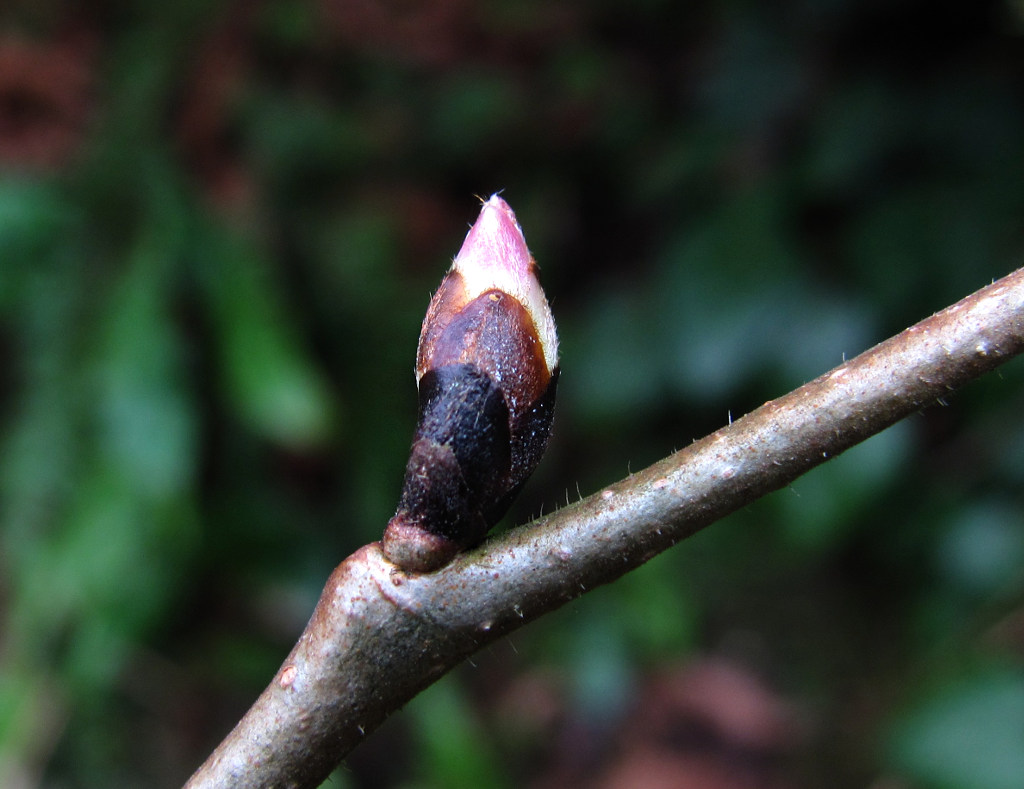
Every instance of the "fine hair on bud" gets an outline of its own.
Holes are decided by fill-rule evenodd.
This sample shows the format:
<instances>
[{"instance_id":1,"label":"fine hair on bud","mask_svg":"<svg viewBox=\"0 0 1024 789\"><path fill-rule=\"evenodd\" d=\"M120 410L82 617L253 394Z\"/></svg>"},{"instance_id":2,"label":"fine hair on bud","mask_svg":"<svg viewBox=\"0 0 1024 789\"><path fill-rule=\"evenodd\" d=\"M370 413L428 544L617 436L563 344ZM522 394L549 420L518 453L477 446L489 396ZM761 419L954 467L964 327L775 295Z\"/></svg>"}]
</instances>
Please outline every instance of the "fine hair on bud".
<instances>
[{"instance_id":1,"label":"fine hair on bud","mask_svg":"<svg viewBox=\"0 0 1024 789\"><path fill-rule=\"evenodd\" d=\"M386 555L398 566L409 572L429 572L447 564L455 554L482 541L488 530L504 516L518 492L540 461L550 436L559 371L557 337L553 317L537 276L537 269L511 207L495 194L487 200L429 306L420 334L415 368L419 399L418 418L397 511L388 524L381 544Z\"/></svg>"}]
</instances>

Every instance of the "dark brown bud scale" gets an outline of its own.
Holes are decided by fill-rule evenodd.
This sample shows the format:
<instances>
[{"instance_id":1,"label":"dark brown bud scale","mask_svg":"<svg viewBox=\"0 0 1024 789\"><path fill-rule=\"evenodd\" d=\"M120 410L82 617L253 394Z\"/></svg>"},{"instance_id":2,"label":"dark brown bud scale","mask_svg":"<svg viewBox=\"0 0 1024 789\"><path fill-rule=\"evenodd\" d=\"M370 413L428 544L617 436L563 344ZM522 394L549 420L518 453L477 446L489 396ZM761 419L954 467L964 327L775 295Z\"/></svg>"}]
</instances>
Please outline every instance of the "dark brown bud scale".
<instances>
[{"instance_id":1,"label":"dark brown bud scale","mask_svg":"<svg viewBox=\"0 0 1024 789\"><path fill-rule=\"evenodd\" d=\"M489 290L464 306L421 346L417 369L425 372L450 364L462 363L473 364L490 376L509 400L509 411L522 410L541 396L549 383L551 375L547 368L532 319L526 309L512 297L498 290ZM459 279L457 272L446 277L446 282Z\"/></svg>"},{"instance_id":2,"label":"dark brown bud scale","mask_svg":"<svg viewBox=\"0 0 1024 789\"><path fill-rule=\"evenodd\" d=\"M543 454L549 436L558 377L557 344L553 320L520 229L509 206L497 195L486 201L457 258L431 302L421 332L416 368L419 395L419 416L399 504L381 542L387 556L404 570L426 572L445 565L455 553L482 540L488 529L502 517Z\"/></svg>"}]
</instances>

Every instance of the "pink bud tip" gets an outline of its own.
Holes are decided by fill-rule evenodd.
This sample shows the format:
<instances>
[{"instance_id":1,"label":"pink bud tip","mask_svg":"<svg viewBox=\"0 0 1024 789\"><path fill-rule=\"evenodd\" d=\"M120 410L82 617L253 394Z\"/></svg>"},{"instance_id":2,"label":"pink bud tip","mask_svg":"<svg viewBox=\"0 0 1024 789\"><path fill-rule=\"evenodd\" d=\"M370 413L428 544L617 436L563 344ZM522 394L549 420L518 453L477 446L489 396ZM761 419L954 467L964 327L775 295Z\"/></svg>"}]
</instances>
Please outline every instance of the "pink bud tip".
<instances>
[{"instance_id":1,"label":"pink bud tip","mask_svg":"<svg viewBox=\"0 0 1024 789\"><path fill-rule=\"evenodd\" d=\"M558 365L558 347L557 336L551 312L537 276L537 266L527 247L525 238L512 209L498 194L493 194L482 206L478 219L470 230L453 264L453 269L462 276L466 300L470 301L486 291L493 289L504 291L518 300L529 312L538 332L548 369L553 371Z\"/></svg>"}]
</instances>

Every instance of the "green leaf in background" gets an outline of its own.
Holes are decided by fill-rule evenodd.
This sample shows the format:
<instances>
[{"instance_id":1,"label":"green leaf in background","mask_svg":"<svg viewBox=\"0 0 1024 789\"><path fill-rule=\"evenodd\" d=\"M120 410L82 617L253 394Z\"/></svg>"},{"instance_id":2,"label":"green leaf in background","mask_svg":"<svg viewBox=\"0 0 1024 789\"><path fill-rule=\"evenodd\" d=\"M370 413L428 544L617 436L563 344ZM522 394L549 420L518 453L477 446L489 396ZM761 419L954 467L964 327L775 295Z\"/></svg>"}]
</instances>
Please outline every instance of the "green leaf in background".
<instances>
[{"instance_id":1,"label":"green leaf in background","mask_svg":"<svg viewBox=\"0 0 1024 789\"><path fill-rule=\"evenodd\" d=\"M621 611L609 610L597 604L589 604L576 619L565 637L569 638L567 667L574 704L581 716L595 726L604 727L617 719L627 707L635 677L635 668L622 637L624 623Z\"/></svg>"},{"instance_id":2,"label":"green leaf in background","mask_svg":"<svg viewBox=\"0 0 1024 789\"><path fill-rule=\"evenodd\" d=\"M938 568L948 583L970 594L981 596L1012 596L1024 591L1024 518L1019 507L1009 502L987 500L967 504L953 511L951 520L938 542L936 551Z\"/></svg>"},{"instance_id":3,"label":"green leaf in background","mask_svg":"<svg viewBox=\"0 0 1024 789\"><path fill-rule=\"evenodd\" d=\"M885 158L904 137L907 125L907 107L893 87L881 81L853 81L825 96L813 123L802 173L811 188L829 196L854 193L876 176L876 169L884 165Z\"/></svg>"},{"instance_id":4,"label":"green leaf in background","mask_svg":"<svg viewBox=\"0 0 1024 789\"><path fill-rule=\"evenodd\" d=\"M1020 789L1024 780L1024 677L1018 672L997 671L965 680L939 691L906 716L897 726L890 740L891 763L903 774L930 788L939 789Z\"/></svg>"},{"instance_id":5,"label":"green leaf in background","mask_svg":"<svg viewBox=\"0 0 1024 789\"><path fill-rule=\"evenodd\" d=\"M417 776L412 785L451 789L498 789L508 786L485 729L455 677L448 677L425 690L406 707L407 712L418 722L417 735L424 774Z\"/></svg>"},{"instance_id":6,"label":"green leaf in background","mask_svg":"<svg viewBox=\"0 0 1024 789\"><path fill-rule=\"evenodd\" d=\"M899 423L866 441L851 448L835 459L813 470L770 498L772 505L779 508L778 521L790 546L806 550L821 550L836 547L847 536L855 536L863 527L865 514L870 506L881 499L909 456L913 429L906 423Z\"/></svg>"},{"instance_id":7,"label":"green leaf in background","mask_svg":"<svg viewBox=\"0 0 1024 789\"><path fill-rule=\"evenodd\" d=\"M477 70L453 73L436 82L432 120L433 126L429 131L439 149L454 157L466 149L496 144L510 134L527 110L524 105L524 99L514 81L501 72L485 72Z\"/></svg>"},{"instance_id":8,"label":"green leaf in background","mask_svg":"<svg viewBox=\"0 0 1024 789\"><path fill-rule=\"evenodd\" d=\"M624 583L620 596L621 608L615 622L624 631L616 640L628 642L631 650L640 654L646 663L654 664L660 660L678 660L680 656L688 654L699 642L700 608L691 585L680 571L682 563L678 557L671 554L664 554L653 559L622 579Z\"/></svg>"},{"instance_id":9,"label":"green leaf in background","mask_svg":"<svg viewBox=\"0 0 1024 789\"><path fill-rule=\"evenodd\" d=\"M31 272L52 254L52 239L69 233L73 225L74 210L62 194L50 182L0 178L0 313L10 310L20 303L18 299L25 298Z\"/></svg>"},{"instance_id":10,"label":"green leaf in background","mask_svg":"<svg viewBox=\"0 0 1024 789\"><path fill-rule=\"evenodd\" d=\"M172 272L167 255L173 246L156 238L142 242L128 262L128 268L112 294L93 370L97 385L99 451L107 458L113 472L123 477L139 491L158 498L181 492L189 486L197 451L198 437L194 409L184 371L184 350L170 314L168 287Z\"/></svg>"},{"instance_id":11,"label":"green leaf in background","mask_svg":"<svg viewBox=\"0 0 1024 789\"><path fill-rule=\"evenodd\" d=\"M114 286L92 338L95 342L87 357L90 373L79 391L88 429L68 437L80 461L65 467L56 517L48 529L38 523L24 553L13 621L21 626L19 645L31 655L50 648L60 632L69 639L64 658L71 684L104 688L118 672L127 649L146 628L175 589L182 558L190 553L195 535L190 493L196 450L195 414L187 393L178 338L167 311L168 245L146 243L130 258L119 282Z\"/></svg>"},{"instance_id":12,"label":"green leaf in background","mask_svg":"<svg viewBox=\"0 0 1024 789\"><path fill-rule=\"evenodd\" d=\"M251 156L258 171L282 194L289 209L308 203L317 204L322 191L330 192L364 161L375 156L381 141L365 118L346 107L338 107L309 97L269 92L249 97L243 110L251 129L248 143Z\"/></svg>"},{"instance_id":13,"label":"green leaf in background","mask_svg":"<svg viewBox=\"0 0 1024 789\"><path fill-rule=\"evenodd\" d=\"M297 449L321 445L331 437L337 422L337 405L324 378L306 355L294 331L294 324L286 319L284 306L271 281L266 261L250 246L213 229L199 262L201 283L214 317L225 391L242 419L253 430L267 439Z\"/></svg>"}]
</instances>

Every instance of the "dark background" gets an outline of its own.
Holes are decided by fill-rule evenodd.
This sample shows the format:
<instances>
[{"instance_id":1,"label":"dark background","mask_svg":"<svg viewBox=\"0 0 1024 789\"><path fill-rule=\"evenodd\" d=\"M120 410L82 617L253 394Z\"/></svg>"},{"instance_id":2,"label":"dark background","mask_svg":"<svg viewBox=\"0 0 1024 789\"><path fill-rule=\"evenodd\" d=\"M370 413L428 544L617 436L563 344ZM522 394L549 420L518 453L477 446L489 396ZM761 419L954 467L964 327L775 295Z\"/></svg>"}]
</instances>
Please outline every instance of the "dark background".
<instances>
[{"instance_id":1,"label":"dark background","mask_svg":"<svg viewBox=\"0 0 1024 789\"><path fill-rule=\"evenodd\" d=\"M274 674L302 627L331 568L356 547L378 538L396 502L415 414L413 355L424 308L486 195L503 188L540 264L562 337L562 380L552 448L507 521L521 522L635 471L1018 267L1024 246L1024 4L859 0L682 3L401 1L103 2L12 2L0 9L0 786L179 786ZM492 647L421 696L372 737L332 778L329 787L828 787L1014 789L1024 786L1024 366L1015 361L644 566Z\"/></svg>"}]
</instances>

